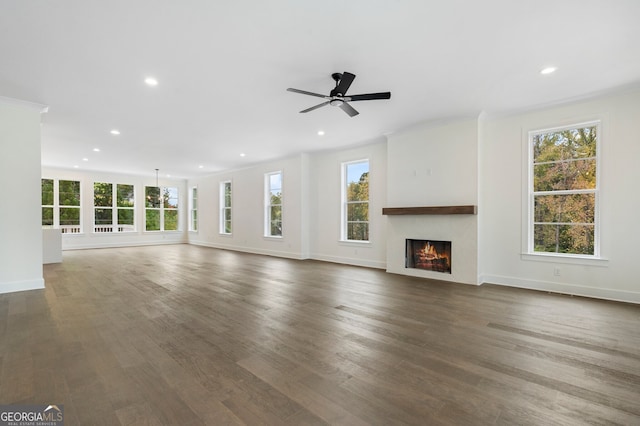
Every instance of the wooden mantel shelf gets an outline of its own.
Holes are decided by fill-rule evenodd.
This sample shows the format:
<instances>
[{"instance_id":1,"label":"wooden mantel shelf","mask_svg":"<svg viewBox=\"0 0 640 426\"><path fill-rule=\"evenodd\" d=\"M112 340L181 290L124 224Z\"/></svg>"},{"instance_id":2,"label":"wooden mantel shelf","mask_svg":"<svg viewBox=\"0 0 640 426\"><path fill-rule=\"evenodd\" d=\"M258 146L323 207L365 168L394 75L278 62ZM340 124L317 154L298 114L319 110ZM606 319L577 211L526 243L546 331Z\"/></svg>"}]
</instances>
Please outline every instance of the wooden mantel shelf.
<instances>
[{"instance_id":1,"label":"wooden mantel shelf","mask_svg":"<svg viewBox=\"0 0 640 426\"><path fill-rule=\"evenodd\" d=\"M459 206L445 206L423 207L388 207L382 209L382 215L440 215L463 214L477 214L477 206L473 205L463 205Z\"/></svg>"}]
</instances>

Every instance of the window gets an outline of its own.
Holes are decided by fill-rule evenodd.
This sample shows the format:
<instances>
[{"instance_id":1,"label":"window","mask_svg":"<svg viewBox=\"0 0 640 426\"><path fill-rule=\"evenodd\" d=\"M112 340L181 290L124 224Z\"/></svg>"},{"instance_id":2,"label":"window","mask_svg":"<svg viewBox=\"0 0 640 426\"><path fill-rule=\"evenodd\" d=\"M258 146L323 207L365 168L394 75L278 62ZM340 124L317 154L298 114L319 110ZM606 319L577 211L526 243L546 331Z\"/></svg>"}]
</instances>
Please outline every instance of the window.
<instances>
[{"instance_id":1,"label":"window","mask_svg":"<svg viewBox=\"0 0 640 426\"><path fill-rule=\"evenodd\" d=\"M42 226L46 228L60 228L62 233L81 233L80 181L59 180L51 179L41 179L42 209Z\"/></svg>"},{"instance_id":2,"label":"window","mask_svg":"<svg viewBox=\"0 0 640 426\"><path fill-rule=\"evenodd\" d=\"M232 234L231 209L231 200L232 194L231 181L226 181L220 183L220 204L221 208L220 213L220 234Z\"/></svg>"},{"instance_id":3,"label":"window","mask_svg":"<svg viewBox=\"0 0 640 426\"><path fill-rule=\"evenodd\" d=\"M528 249L530 253L544 253L599 256L597 219L598 203L598 136L600 132L599 121L567 127L530 132L529 137L530 168L529 179L529 228Z\"/></svg>"},{"instance_id":4,"label":"window","mask_svg":"<svg viewBox=\"0 0 640 426\"><path fill-rule=\"evenodd\" d=\"M282 236L282 172L274 172L265 174L265 236L280 237Z\"/></svg>"},{"instance_id":5,"label":"window","mask_svg":"<svg viewBox=\"0 0 640 426\"><path fill-rule=\"evenodd\" d=\"M42 224L43 228L50 228L54 227L54 198L54 179L41 179L42 205Z\"/></svg>"},{"instance_id":6,"label":"window","mask_svg":"<svg viewBox=\"0 0 640 426\"><path fill-rule=\"evenodd\" d=\"M58 199L59 203L59 224L63 233L80 233L80 214L81 210L80 205L80 182L78 181L59 180L59 195Z\"/></svg>"},{"instance_id":7,"label":"window","mask_svg":"<svg viewBox=\"0 0 640 426\"><path fill-rule=\"evenodd\" d=\"M361 161L343 163L342 172L342 206L342 239L348 241L369 241L369 160L363 160Z\"/></svg>"},{"instance_id":8,"label":"window","mask_svg":"<svg viewBox=\"0 0 640 426\"><path fill-rule=\"evenodd\" d=\"M101 232L113 232L113 185L110 183L104 183L94 182L94 232L100 233Z\"/></svg>"},{"instance_id":9,"label":"window","mask_svg":"<svg viewBox=\"0 0 640 426\"><path fill-rule=\"evenodd\" d=\"M94 182L94 232L98 233L117 232L131 232L135 231L134 220L135 200L134 185Z\"/></svg>"},{"instance_id":10,"label":"window","mask_svg":"<svg viewBox=\"0 0 640 426\"><path fill-rule=\"evenodd\" d=\"M197 213L197 187L192 187L190 193L190 219L189 230L194 232L198 230Z\"/></svg>"},{"instance_id":11,"label":"window","mask_svg":"<svg viewBox=\"0 0 640 426\"><path fill-rule=\"evenodd\" d=\"M135 231L135 200L134 185L126 184L116 184L116 208L117 210L116 217L118 228L118 232L131 232Z\"/></svg>"},{"instance_id":12,"label":"window","mask_svg":"<svg viewBox=\"0 0 640 426\"><path fill-rule=\"evenodd\" d=\"M178 188L170 187L145 187L145 231L171 231L178 230L178 199Z\"/></svg>"}]
</instances>

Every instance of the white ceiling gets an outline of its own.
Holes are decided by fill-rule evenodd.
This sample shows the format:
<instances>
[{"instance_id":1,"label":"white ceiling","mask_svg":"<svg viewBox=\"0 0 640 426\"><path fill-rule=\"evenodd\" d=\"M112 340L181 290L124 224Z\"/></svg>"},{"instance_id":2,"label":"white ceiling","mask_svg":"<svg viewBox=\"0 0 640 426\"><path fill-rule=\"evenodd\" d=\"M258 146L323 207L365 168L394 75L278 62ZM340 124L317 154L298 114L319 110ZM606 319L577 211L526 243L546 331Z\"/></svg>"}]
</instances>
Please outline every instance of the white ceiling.
<instances>
[{"instance_id":1,"label":"white ceiling","mask_svg":"<svg viewBox=\"0 0 640 426\"><path fill-rule=\"evenodd\" d=\"M176 177L192 177L293 154L347 146L369 141L419 122L534 108L637 84L640 80L640 1L636 0L320 0L224 1L202 0L0 0L0 95L49 105L42 130L42 161L45 166L153 175L156 169ZM352 103L361 114L352 119L339 109L328 106L304 115L297 112L323 100L285 91L289 87L326 94L335 86L330 73L344 71L357 74L349 94L392 91L392 99ZM556 73L544 77L539 71L550 64L559 68ZM142 81L149 75L158 78L159 86L150 88ZM120 129L120 136L110 135L110 129Z\"/></svg>"}]
</instances>

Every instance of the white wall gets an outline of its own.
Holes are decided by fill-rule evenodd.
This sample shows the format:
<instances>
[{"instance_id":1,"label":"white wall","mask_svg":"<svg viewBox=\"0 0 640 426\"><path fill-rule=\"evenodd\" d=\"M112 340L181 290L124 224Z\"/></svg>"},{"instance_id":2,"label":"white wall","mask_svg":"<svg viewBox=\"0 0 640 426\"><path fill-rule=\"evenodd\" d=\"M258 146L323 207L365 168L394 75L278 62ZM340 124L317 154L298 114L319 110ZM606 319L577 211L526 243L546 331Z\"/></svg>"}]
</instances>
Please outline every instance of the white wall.
<instances>
[{"instance_id":1,"label":"white wall","mask_svg":"<svg viewBox=\"0 0 640 426\"><path fill-rule=\"evenodd\" d=\"M638 194L640 147L640 135L638 128L640 113L640 91L635 91L511 116L491 118L486 121L481 152L480 197L482 238L480 242L481 260L481 280L485 282L640 303L640 287L637 242L640 238L640 228L637 223L640 201ZM595 119L602 119L600 178L601 256L607 260L598 262L577 261L523 255L526 236L523 232L526 177L525 147L528 131L581 122ZM560 276L554 276L554 268L559 268Z\"/></svg>"},{"instance_id":2,"label":"white wall","mask_svg":"<svg viewBox=\"0 0 640 426\"><path fill-rule=\"evenodd\" d=\"M326 261L378 268L386 268L386 221L381 209L386 206L387 183L387 144L385 140L378 140L365 145L348 149L317 153L310 157L310 211L309 219L311 230L311 258ZM369 159L370 174L369 188L370 242L350 242L340 241L341 195L341 163Z\"/></svg>"},{"instance_id":3,"label":"white wall","mask_svg":"<svg viewBox=\"0 0 640 426\"><path fill-rule=\"evenodd\" d=\"M140 176L101 172L85 171L74 169L61 169L42 167L42 178L70 180L77 180L81 182L81 221L83 232L79 234L62 234L62 250L78 249L133 246L183 243L187 242L186 231L188 227L188 212L187 208L188 198L186 180L180 179L159 178L158 182L160 186L166 186L177 187L179 191L179 221L180 231L154 232L145 232L144 227L145 208L144 197L144 186L156 186L156 179L155 174L152 170L148 176ZM136 231L119 233L93 233L94 216L93 182L103 182L117 184L134 184L136 205L135 211Z\"/></svg>"},{"instance_id":4,"label":"white wall","mask_svg":"<svg viewBox=\"0 0 640 426\"><path fill-rule=\"evenodd\" d=\"M198 186L198 206L199 228L197 232L189 232L189 243L212 247L299 259L308 258L308 228L306 224L308 209L305 201L308 183L307 154L259 164L245 169L233 170L205 177L188 180L188 187ZM265 173L281 171L283 175L283 234L281 238L264 236L265 203ZM220 212L220 182L232 181L232 235L219 234Z\"/></svg>"},{"instance_id":5,"label":"white wall","mask_svg":"<svg viewBox=\"0 0 640 426\"><path fill-rule=\"evenodd\" d=\"M446 123L429 123L414 127L390 136L387 148L388 174L387 207L478 205L477 175L478 171L478 120L472 119ZM478 268L477 264L478 250L478 217L474 215L409 215L405 216L388 216L387 255L387 272L473 284L478 284ZM405 268L405 242L406 238L452 241L452 269L451 274L409 268Z\"/></svg>"},{"instance_id":6,"label":"white wall","mask_svg":"<svg viewBox=\"0 0 640 426\"><path fill-rule=\"evenodd\" d=\"M42 270L43 250L41 225L40 174L41 149L40 138L40 113L42 106L0 98L0 181L2 185L2 199L0 213L0 293L33 289L44 288L44 282Z\"/></svg>"}]
</instances>

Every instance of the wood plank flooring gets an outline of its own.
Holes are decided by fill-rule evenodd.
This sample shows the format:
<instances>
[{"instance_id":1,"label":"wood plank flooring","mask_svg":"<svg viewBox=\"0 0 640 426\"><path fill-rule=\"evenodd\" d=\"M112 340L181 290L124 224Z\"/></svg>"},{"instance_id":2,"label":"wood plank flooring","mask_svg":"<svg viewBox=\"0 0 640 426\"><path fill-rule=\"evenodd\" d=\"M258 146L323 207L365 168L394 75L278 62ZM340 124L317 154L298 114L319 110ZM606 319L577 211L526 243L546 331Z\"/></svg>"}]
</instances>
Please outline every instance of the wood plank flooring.
<instances>
[{"instance_id":1,"label":"wood plank flooring","mask_svg":"<svg viewBox=\"0 0 640 426\"><path fill-rule=\"evenodd\" d=\"M185 245L73 251L64 252L64 263L44 266L47 289L0 295L0 404L64 404L66 425L150 425L301 424L387 425L402 424L455 425L640 424L640 306L486 285L478 287L399 276L378 270L311 261L298 261Z\"/></svg>"}]
</instances>

